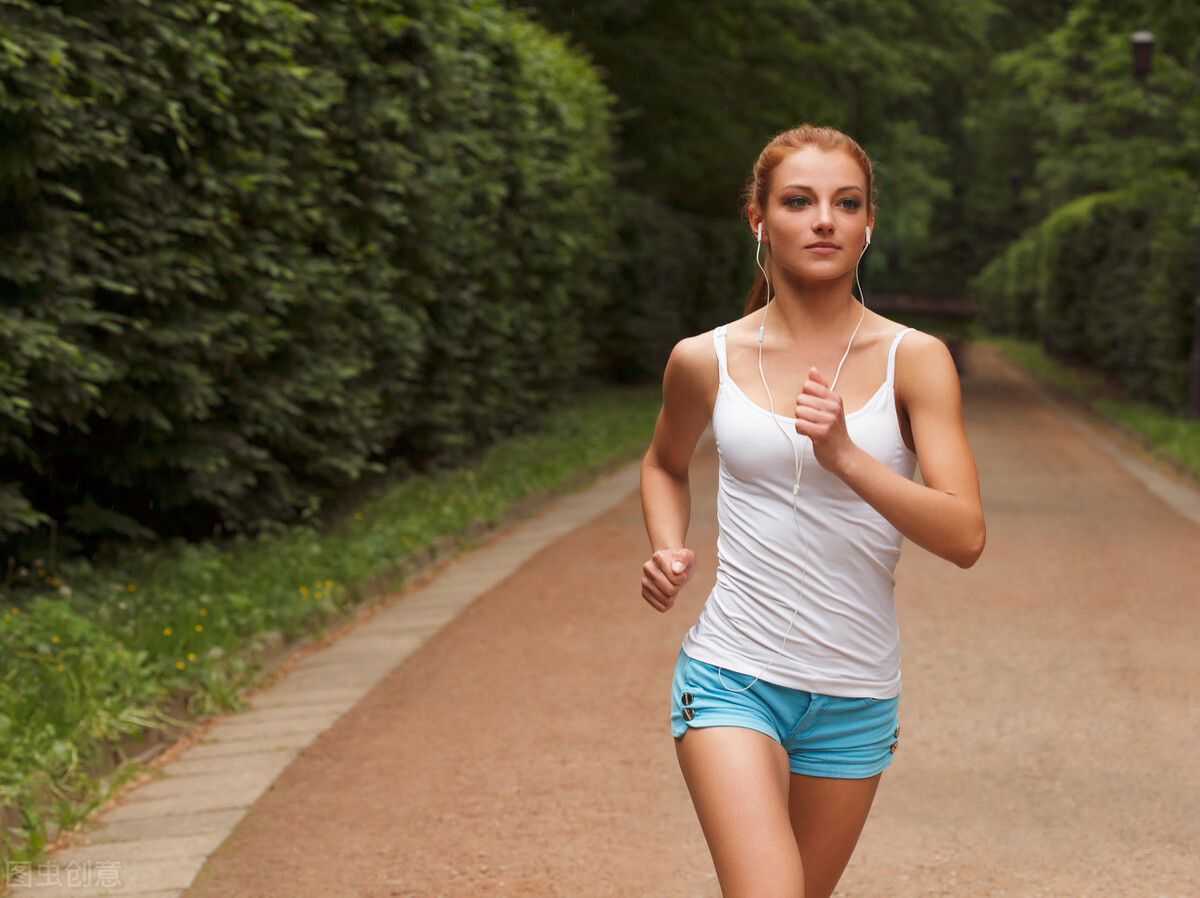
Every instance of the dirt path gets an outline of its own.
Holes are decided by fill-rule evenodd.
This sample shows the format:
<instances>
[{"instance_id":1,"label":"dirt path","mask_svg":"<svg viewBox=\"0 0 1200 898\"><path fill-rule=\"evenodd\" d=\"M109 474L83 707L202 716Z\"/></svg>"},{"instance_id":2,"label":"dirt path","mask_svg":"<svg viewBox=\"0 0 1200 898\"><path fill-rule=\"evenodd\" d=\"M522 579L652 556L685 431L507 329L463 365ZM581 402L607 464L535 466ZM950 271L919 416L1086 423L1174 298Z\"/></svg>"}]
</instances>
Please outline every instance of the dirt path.
<instances>
[{"instance_id":1,"label":"dirt path","mask_svg":"<svg viewBox=\"0 0 1200 898\"><path fill-rule=\"evenodd\" d=\"M983 357L965 384L969 433L980 464L989 524L989 546L978 566L966 573L909 545L897 575L905 661L901 746L839 893L844 898L895 896L1198 896L1200 888L1200 529L1156 499L997 360ZM701 559L698 576L676 610L662 617L641 604L636 583L646 544L636 496L541 552L422 647L296 759L214 855L186 895L190 898L466 896L717 896L711 864L674 759L666 721L669 678L680 639L694 619L715 571L715 456L710 444L694 465L695 510L690 542Z\"/></svg>"}]
</instances>

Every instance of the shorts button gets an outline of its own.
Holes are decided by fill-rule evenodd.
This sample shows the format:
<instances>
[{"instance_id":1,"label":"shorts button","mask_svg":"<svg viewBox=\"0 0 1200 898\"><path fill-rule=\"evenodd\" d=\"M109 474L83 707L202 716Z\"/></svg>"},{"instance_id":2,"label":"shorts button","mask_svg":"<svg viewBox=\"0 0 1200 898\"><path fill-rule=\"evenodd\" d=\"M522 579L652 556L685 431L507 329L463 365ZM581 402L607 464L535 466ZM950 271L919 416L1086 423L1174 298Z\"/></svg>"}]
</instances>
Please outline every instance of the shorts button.
<instances>
[{"instance_id":1,"label":"shorts button","mask_svg":"<svg viewBox=\"0 0 1200 898\"><path fill-rule=\"evenodd\" d=\"M691 721L694 717L694 712L691 708L685 707L682 712L682 715L685 721Z\"/></svg>"},{"instance_id":2,"label":"shorts button","mask_svg":"<svg viewBox=\"0 0 1200 898\"><path fill-rule=\"evenodd\" d=\"M681 701L684 706L688 706L692 704L694 698L692 694L688 692L684 692L681 697Z\"/></svg>"}]
</instances>

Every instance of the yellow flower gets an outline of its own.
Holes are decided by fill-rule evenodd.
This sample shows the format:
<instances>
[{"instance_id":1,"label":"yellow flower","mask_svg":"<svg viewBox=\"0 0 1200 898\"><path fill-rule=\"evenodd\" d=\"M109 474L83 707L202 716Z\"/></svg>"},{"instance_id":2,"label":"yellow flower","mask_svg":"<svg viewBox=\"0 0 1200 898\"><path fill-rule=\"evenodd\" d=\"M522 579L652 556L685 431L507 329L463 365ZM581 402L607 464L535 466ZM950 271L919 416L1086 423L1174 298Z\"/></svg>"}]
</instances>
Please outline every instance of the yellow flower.
<instances>
[{"instance_id":1,"label":"yellow flower","mask_svg":"<svg viewBox=\"0 0 1200 898\"><path fill-rule=\"evenodd\" d=\"M329 589L333 587L332 581L328 580L326 580L324 584L325 588Z\"/></svg>"},{"instance_id":2,"label":"yellow flower","mask_svg":"<svg viewBox=\"0 0 1200 898\"><path fill-rule=\"evenodd\" d=\"M182 670L186 667L185 666L184 662L181 661L176 663L176 668Z\"/></svg>"},{"instance_id":3,"label":"yellow flower","mask_svg":"<svg viewBox=\"0 0 1200 898\"><path fill-rule=\"evenodd\" d=\"M18 609L14 607L10 609L12 614L15 615L19 613Z\"/></svg>"},{"instance_id":4,"label":"yellow flower","mask_svg":"<svg viewBox=\"0 0 1200 898\"><path fill-rule=\"evenodd\" d=\"M302 596L306 596L308 595L308 591L306 587L303 586L299 587L299 592L300 592Z\"/></svg>"},{"instance_id":5,"label":"yellow flower","mask_svg":"<svg viewBox=\"0 0 1200 898\"><path fill-rule=\"evenodd\" d=\"M128 587L128 591L131 593L136 591L136 585L134 584L129 584Z\"/></svg>"},{"instance_id":6,"label":"yellow flower","mask_svg":"<svg viewBox=\"0 0 1200 898\"><path fill-rule=\"evenodd\" d=\"M360 521L364 519L364 515L360 512L356 512L354 516L356 520Z\"/></svg>"},{"instance_id":7,"label":"yellow flower","mask_svg":"<svg viewBox=\"0 0 1200 898\"><path fill-rule=\"evenodd\" d=\"M65 670L64 665L60 664L56 667L58 671L62 671Z\"/></svg>"},{"instance_id":8,"label":"yellow flower","mask_svg":"<svg viewBox=\"0 0 1200 898\"><path fill-rule=\"evenodd\" d=\"M318 592L314 592L313 597L314 599L319 600L323 597L322 596L321 592L317 591Z\"/></svg>"},{"instance_id":9,"label":"yellow flower","mask_svg":"<svg viewBox=\"0 0 1200 898\"><path fill-rule=\"evenodd\" d=\"M59 637L55 636L54 636L52 637L51 638L51 642L55 644L59 643Z\"/></svg>"},{"instance_id":10,"label":"yellow flower","mask_svg":"<svg viewBox=\"0 0 1200 898\"><path fill-rule=\"evenodd\" d=\"M198 624L199 625L195 625L195 631L198 632L202 632L203 630L203 626Z\"/></svg>"},{"instance_id":11,"label":"yellow flower","mask_svg":"<svg viewBox=\"0 0 1200 898\"><path fill-rule=\"evenodd\" d=\"M169 626L163 630L163 635L168 636L172 635L172 630Z\"/></svg>"},{"instance_id":12,"label":"yellow flower","mask_svg":"<svg viewBox=\"0 0 1200 898\"><path fill-rule=\"evenodd\" d=\"M207 610L205 609L200 609L199 612L200 616L207 616Z\"/></svg>"},{"instance_id":13,"label":"yellow flower","mask_svg":"<svg viewBox=\"0 0 1200 898\"><path fill-rule=\"evenodd\" d=\"M196 657L194 653L188 653L187 658L190 661L195 660L195 656Z\"/></svg>"}]
</instances>

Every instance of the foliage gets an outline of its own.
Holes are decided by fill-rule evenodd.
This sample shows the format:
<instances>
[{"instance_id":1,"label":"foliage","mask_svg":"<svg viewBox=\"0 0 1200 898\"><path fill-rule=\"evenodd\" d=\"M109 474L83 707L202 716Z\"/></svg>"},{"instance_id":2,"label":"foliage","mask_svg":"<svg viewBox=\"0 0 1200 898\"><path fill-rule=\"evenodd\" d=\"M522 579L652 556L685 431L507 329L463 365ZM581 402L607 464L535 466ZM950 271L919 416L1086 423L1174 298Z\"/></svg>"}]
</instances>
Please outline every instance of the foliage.
<instances>
[{"instance_id":1,"label":"foliage","mask_svg":"<svg viewBox=\"0 0 1200 898\"><path fill-rule=\"evenodd\" d=\"M358 0L354 2L255 0L88 3L0 1L0 424L0 536L53 520L72 546L88 545L90 534L203 533L307 516L327 497L395 456L414 464L445 458L515 430L589 362L584 325L608 264L612 227L608 98L583 58L492 0Z\"/></svg>"},{"instance_id":2,"label":"foliage","mask_svg":"<svg viewBox=\"0 0 1200 898\"><path fill-rule=\"evenodd\" d=\"M696 4L639 0L536 0L533 10L553 29L569 33L596 60L617 100L622 201L622 249L601 324L608 367L628 377L659 374L667 349L679 337L738 316L755 273L753 240L738 220L740 192L760 149L777 132L805 121L834 125L854 135L876 162L882 203L872 248L862 267L867 292L886 281L891 292L912 288L940 294L954 291L964 281L952 244L963 237L952 228L940 239L934 224L953 194L954 142L964 87L984 65L983 42L989 4L944 0L855 0L833 4L804 0L766 0Z\"/></svg>"},{"instance_id":3,"label":"foliage","mask_svg":"<svg viewBox=\"0 0 1200 898\"><path fill-rule=\"evenodd\" d=\"M306 524L198 544L173 541L150 551L129 549L96 568L78 559L51 571L45 567L16 570L0 594L0 802L20 817L20 825L0 838L11 857L36 855L51 835L51 825L68 830L87 816L114 785L135 772L129 764L111 776L104 762L121 738L170 725L170 699L183 695L190 716L238 709L240 692L260 678L262 664L247 657L273 632L288 640L321 633L330 622L352 617L356 604L398 586L416 563L446 550L447 540L462 545L479 523L497 524L518 501L546 491L572 488L593 473L642 449L649 438L660 403L658 391L607 389L557 405L535 431L498 441L468 467L400 478L372 478L368 489L341 504L337 519L322 527Z\"/></svg>"},{"instance_id":4,"label":"foliage","mask_svg":"<svg viewBox=\"0 0 1200 898\"><path fill-rule=\"evenodd\" d=\"M1195 480L1200 481L1200 421L1165 412L1162 408L1148 403L1114 399L1104 399L1095 403L1100 412L1119 423L1126 431L1138 437L1161 458L1176 465Z\"/></svg>"},{"instance_id":5,"label":"foliage","mask_svg":"<svg viewBox=\"0 0 1200 898\"><path fill-rule=\"evenodd\" d=\"M1021 41L1008 41L991 61L963 121L971 159L977 161L963 191L966 230L977 236L974 267L978 270L1026 228L1035 225L1060 206L1086 194L1130 188L1175 173L1194 179L1200 126L1200 23L1193 4L1184 0L1152 0L1148 2L1081 0L1048 6L1008 0L1013 13L1001 22L1019 18L1058 24L1039 31L1024 29ZM1149 29L1157 36L1153 68L1144 86L1135 77L1130 41L1133 30Z\"/></svg>"},{"instance_id":6,"label":"foliage","mask_svg":"<svg viewBox=\"0 0 1200 898\"><path fill-rule=\"evenodd\" d=\"M1115 379L1130 393L1173 409L1182 407L1186 397L1186 361L1191 334L1193 298L1195 188L1186 178L1163 179L1149 189L1092 194L1064 205L985 268L974 284L974 296L986 323L994 330L1038 339L1048 352L1086 365Z\"/></svg>"},{"instance_id":7,"label":"foliage","mask_svg":"<svg viewBox=\"0 0 1200 898\"><path fill-rule=\"evenodd\" d=\"M753 256L745 252L744 226L731 217L726 220L707 218L670 208L661 201L627 188L617 193L618 225L618 261L610 291L598 306L590 329L603 365L600 372L618 383L660 379L670 350L680 335L708 330L740 313L741 298L735 291L738 284L748 284L754 265Z\"/></svg>"},{"instance_id":8,"label":"foliage","mask_svg":"<svg viewBox=\"0 0 1200 898\"><path fill-rule=\"evenodd\" d=\"M976 263L982 270L974 288L984 317L998 331L1039 339L1048 351L1114 377L1129 390L1167 409L1179 408L1184 399L1194 303L1195 233L1199 225L1196 161L1200 147L1200 23L1192 4L1174 0L1150 1L1073 0L1056 26L1042 33L1030 32L992 60L986 86L973 100L965 123L968 139L980 161L978 176L963 194L967 223L977 236ZM1148 28L1157 39L1151 71L1142 84L1135 75L1131 46L1132 31Z\"/></svg>"}]
</instances>

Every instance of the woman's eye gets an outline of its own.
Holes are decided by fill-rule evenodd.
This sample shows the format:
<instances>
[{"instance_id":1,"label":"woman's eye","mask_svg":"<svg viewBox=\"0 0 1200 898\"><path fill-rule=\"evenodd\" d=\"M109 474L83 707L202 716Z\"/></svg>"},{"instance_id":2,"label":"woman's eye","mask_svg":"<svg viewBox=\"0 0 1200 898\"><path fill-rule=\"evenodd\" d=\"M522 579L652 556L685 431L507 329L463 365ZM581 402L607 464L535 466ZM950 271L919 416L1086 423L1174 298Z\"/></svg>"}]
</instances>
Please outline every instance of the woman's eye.
<instances>
[{"instance_id":1,"label":"woman's eye","mask_svg":"<svg viewBox=\"0 0 1200 898\"><path fill-rule=\"evenodd\" d=\"M784 201L784 205L798 208L802 208L811 205L809 198L801 196L798 196L789 198ZM837 204L848 211L854 211L861 207L862 203L856 199L850 198L845 198Z\"/></svg>"}]
</instances>

